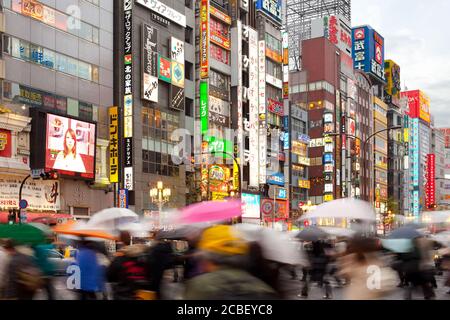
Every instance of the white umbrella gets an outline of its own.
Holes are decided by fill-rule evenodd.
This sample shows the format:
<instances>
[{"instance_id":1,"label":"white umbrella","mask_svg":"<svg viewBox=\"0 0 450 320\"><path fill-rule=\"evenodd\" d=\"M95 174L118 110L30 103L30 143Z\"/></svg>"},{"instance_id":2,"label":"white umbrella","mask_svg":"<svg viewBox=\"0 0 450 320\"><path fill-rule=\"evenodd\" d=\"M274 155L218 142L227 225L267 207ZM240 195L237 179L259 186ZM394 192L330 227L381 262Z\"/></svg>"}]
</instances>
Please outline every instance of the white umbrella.
<instances>
[{"instance_id":1,"label":"white umbrella","mask_svg":"<svg viewBox=\"0 0 450 320\"><path fill-rule=\"evenodd\" d=\"M150 226L140 222L132 222L134 223L130 223L119 226L118 229L120 231L125 231L129 232L132 237L141 237L143 238L148 237L151 230Z\"/></svg>"},{"instance_id":2,"label":"white umbrella","mask_svg":"<svg viewBox=\"0 0 450 320\"><path fill-rule=\"evenodd\" d=\"M450 223L450 211L439 211L435 212L424 212L421 218L422 223L429 223L433 224L446 223Z\"/></svg>"},{"instance_id":3,"label":"white umbrella","mask_svg":"<svg viewBox=\"0 0 450 320\"><path fill-rule=\"evenodd\" d=\"M307 260L300 248L299 243L291 240L292 234L282 232L252 224L238 224L233 227L246 241L253 242L258 242L262 248L264 257L269 260L292 265L307 265Z\"/></svg>"},{"instance_id":4,"label":"white umbrella","mask_svg":"<svg viewBox=\"0 0 450 320\"><path fill-rule=\"evenodd\" d=\"M320 227L322 230L329 234L333 236L350 238L354 236L357 233L355 232L357 231L346 228L330 227Z\"/></svg>"},{"instance_id":5,"label":"white umbrella","mask_svg":"<svg viewBox=\"0 0 450 320\"><path fill-rule=\"evenodd\" d=\"M92 217L86 225L87 228L114 230L121 226L131 223L136 222L140 219L137 214L130 210L125 208L108 208L110 209L105 209L93 215Z\"/></svg>"},{"instance_id":6,"label":"white umbrella","mask_svg":"<svg viewBox=\"0 0 450 320\"><path fill-rule=\"evenodd\" d=\"M447 247L450 247L450 231L446 231L446 232L439 233L431 236L431 239L442 244Z\"/></svg>"},{"instance_id":7,"label":"white umbrella","mask_svg":"<svg viewBox=\"0 0 450 320\"><path fill-rule=\"evenodd\" d=\"M371 221L376 221L376 215L373 207L367 202L355 199L347 198L343 199L336 200L319 205L316 210L301 217L302 222L304 220L320 218L345 218L358 220Z\"/></svg>"}]
</instances>

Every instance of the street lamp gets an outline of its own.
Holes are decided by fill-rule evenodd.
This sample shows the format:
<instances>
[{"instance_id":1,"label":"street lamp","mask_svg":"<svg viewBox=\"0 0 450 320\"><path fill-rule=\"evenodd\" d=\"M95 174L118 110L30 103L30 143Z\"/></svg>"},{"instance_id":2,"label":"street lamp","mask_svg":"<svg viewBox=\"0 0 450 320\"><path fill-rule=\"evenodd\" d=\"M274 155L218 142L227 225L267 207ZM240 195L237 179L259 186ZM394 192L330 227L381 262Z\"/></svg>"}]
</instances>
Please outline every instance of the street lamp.
<instances>
[{"instance_id":1,"label":"street lamp","mask_svg":"<svg viewBox=\"0 0 450 320\"><path fill-rule=\"evenodd\" d=\"M171 189L169 188L164 188L162 180L157 182L157 187L150 190L149 194L152 202L157 204L158 205L159 217L159 221L161 221L162 208L165 203L169 202L171 195Z\"/></svg>"}]
</instances>

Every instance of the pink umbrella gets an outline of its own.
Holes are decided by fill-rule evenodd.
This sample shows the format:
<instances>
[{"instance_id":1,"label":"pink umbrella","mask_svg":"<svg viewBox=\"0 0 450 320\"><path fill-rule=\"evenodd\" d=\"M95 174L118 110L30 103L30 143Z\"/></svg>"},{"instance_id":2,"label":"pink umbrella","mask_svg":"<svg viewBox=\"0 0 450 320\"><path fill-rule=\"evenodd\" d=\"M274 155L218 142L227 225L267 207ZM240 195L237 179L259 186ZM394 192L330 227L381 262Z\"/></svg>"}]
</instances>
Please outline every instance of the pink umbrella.
<instances>
[{"instance_id":1,"label":"pink umbrella","mask_svg":"<svg viewBox=\"0 0 450 320\"><path fill-rule=\"evenodd\" d=\"M183 223L185 224L190 223L213 222L223 221L237 217L242 215L242 204L241 200L228 200L230 201L219 202L215 201L203 202L189 206L181 210L181 215L176 219L178 223Z\"/></svg>"}]
</instances>

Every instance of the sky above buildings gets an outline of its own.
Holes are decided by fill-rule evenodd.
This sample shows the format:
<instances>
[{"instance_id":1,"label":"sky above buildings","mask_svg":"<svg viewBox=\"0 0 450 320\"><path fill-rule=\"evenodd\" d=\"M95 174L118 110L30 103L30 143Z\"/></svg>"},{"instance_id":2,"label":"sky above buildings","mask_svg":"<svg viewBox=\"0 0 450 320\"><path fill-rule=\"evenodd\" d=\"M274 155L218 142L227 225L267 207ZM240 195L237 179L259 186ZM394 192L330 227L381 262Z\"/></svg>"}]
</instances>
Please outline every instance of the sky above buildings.
<instances>
[{"instance_id":1,"label":"sky above buildings","mask_svg":"<svg viewBox=\"0 0 450 320\"><path fill-rule=\"evenodd\" d=\"M376 0L352 0L352 22L353 26L369 24L385 38L385 57L396 62L401 68L402 90L406 87L410 90L421 89L431 98L431 111L437 127L450 127L450 37L447 31L449 22L450 0Z\"/></svg>"}]
</instances>

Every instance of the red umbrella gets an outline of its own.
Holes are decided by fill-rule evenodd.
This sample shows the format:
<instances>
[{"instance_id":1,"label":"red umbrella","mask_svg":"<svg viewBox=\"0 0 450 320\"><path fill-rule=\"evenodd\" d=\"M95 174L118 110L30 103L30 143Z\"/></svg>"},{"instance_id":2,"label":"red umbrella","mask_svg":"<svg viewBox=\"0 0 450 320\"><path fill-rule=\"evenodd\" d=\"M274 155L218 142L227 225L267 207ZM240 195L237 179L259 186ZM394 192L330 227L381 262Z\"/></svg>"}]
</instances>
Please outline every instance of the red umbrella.
<instances>
[{"instance_id":1,"label":"red umbrella","mask_svg":"<svg viewBox=\"0 0 450 320\"><path fill-rule=\"evenodd\" d=\"M223 221L237 217L242 216L242 204L241 200L229 200L227 201L219 202L215 201L203 202L189 206L182 210L180 216L176 220L178 223L185 224L207 222L216 222Z\"/></svg>"}]
</instances>

